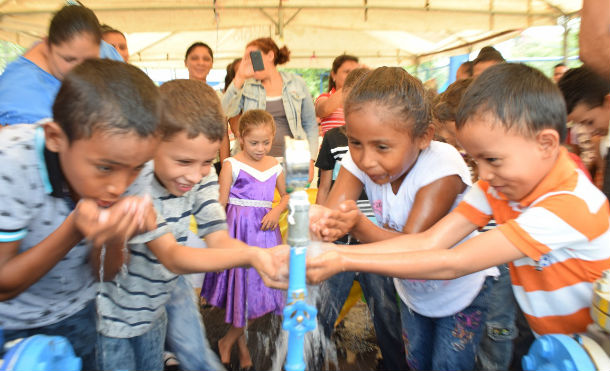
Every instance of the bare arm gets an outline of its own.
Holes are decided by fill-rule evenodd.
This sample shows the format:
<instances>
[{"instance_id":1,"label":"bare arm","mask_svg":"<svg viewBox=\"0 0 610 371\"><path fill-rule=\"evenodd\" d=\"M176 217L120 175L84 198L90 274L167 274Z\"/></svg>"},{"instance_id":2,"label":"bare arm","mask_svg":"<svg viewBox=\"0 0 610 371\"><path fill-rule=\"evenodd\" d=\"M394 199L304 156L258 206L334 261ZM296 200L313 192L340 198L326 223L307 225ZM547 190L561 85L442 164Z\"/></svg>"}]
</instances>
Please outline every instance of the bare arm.
<instances>
[{"instance_id":1,"label":"bare arm","mask_svg":"<svg viewBox=\"0 0 610 371\"><path fill-rule=\"evenodd\" d=\"M333 113L334 111L343 106L343 98L342 89L340 89L328 97L323 97L319 98L316 102L315 107L316 117L323 118Z\"/></svg>"},{"instance_id":2,"label":"bare arm","mask_svg":"<svg viewBox=\"0 0 610 371\"><path fill-rule=\"evenodd\" d=\"M351 231L352 235L362 242L369 242L380 241L395 237L402 233L410 234L424 231L433 225L449 212L457 196L463 191L466 186L458 175L450 175L437 180L423 187L418 190L411 210L401 233L387 228L380 228L362 215L357 223Z\"/></svg>"},{"instance_id":3,"label":"bare arm","mask_svg":"<svg viewBox=\"0 0 610 371\"><path fill-rule=\"evenodd\" d=\"M225 161L222 166L218 181L219 183L219 203L225 208L226 208L228 201L232 180L232 165L230 161Z\"/></svg>"},{"instance_id":4,"label":"bare arm","mask_svg":"<svg viewBox=\"0 0 610 371\"><path fill-rule=\"evenodd\" d=\"M219 158L221 165L224 165L223 162L226 158L230 157L230 143L228 134L228 130L225 130L223 137L221 141L219 152ZM227 129L226 126L225 129Z\"/></svg>"},{"instance_id":5,"label":"bare arm","mask_svg":"<svg viewBox=\"0 0 610 371\"><path fill-rule=\"evenodd\" d=\"M485 232L453 248L449 249L478 227L463 216L453 211L425 232L413 234L406 234L389 240L363 245L359 249L349 248L336 249L308 261L307 275L310 282L319 282L341 271L354 271L369 272L401 278L420 279L451 279L514 260L524 256L499 230Z\"/></svg>"},{"instance_id":6,"label":"bare arm","mask_svg":"<svg viewBox=\"0 0 610 371\"><path fill-rule=\"evenodd\" d=\"M327 170L319 169L319 182L318 189L316 197L316 204L320 205L324 205L330 190L332 178L332 170Z\"/></svg>"},{"instance_id":7,"label":"bare arm","mask_svg":"<svg viewBox=\"0 0 610 371\"><path fill-rule=\"evenodd\" d=\"M602 75L606 80L610 79L610 3L606 0L583 0L583 6L581 12L581 22L579 38L580 56L584 63L592 68Z\"/></svg>"}]
</instances>

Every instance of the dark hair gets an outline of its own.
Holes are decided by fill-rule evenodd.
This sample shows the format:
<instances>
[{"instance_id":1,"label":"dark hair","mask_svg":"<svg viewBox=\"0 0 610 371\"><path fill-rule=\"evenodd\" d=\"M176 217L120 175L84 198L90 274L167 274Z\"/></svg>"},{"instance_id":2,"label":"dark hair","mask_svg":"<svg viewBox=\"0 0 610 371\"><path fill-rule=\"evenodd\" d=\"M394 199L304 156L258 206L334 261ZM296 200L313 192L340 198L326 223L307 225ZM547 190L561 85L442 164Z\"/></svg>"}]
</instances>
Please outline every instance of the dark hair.
<instances>
[{"instance_id":1,"label":"dark hair","mask_svg":"<svg viewBox=\"0 0 610 371\"><path fill-rule=\"evenodd\" d=\"M472 116L488 114L492 115L507 131L514 130L524 135L533 136L542 129L549 128L556 130L559 134L562 143L566 133L566 113L565 104L556 85L541 72L534 68L522 64L502 63L486 69L481 75L477 77L466 91L458 108L456 119L456 126L458 130L465 125Z\"/></svg>"},{"instance_id":2,"label":"dark hair","mask_svg":"<svg viewBox=\"0 0 610 371\"><path fill-rule=\"evenodd\" d=\"M124 39L126 39L125 35L120 31L106 24L102 24L100 27L102 35L102 36L107 34L110 33L117 33L121 35Z\"/></svg>"},{"instance_id":3,"label":"dark hair","mask_svg":"<svg viewBox=\"0 0 610 371\"><path fill-rule=\"evenodd\" d=\"M505 62L505 60L500 52L491 46L486 46L481 49L477 57L473 61L473 66L480 62L495 61L499 63Z\"/></svg>"},{"instance_id":4,"label":"dark hair","mask_svg":"<svg viewBox=\"0 0 610 371\"><path fill-rule=\"evenodd\" d=\"M567 66L563 63L559 63L557 64L552 68L554 69L560 67L565 67Z\"/></svg>"},{"instance_id":5,"label":"dark hair","mask_svg":"<svg viewBox=\"0 0 610 371\"><path fill-rule=\"evenodd\" d=\"M343 54L335 58L332 64L332 72L336 73L343 64L348 61L352 61L358 63L359 61L357 57L351 55ZM334 88L336 87L336 83L332 77L332 75L329 75L329 86L328 91L330 91Z\"/></svg>"},{"instance_id":6,"label":"dark hair","mask_svg":"<svg viewBox=\"0 0 610 371\"><path fill-rule=\"evenodd\" d=\"M400 124L408 125L414 139L425 133L430 124L430 107L425 96L425 90L420 80L416 78L400 67L380 67L370 72L356 83L349 93L344 105L344 110L346 118L350 113L360 110L366 103L375 103L384 107L389 111L393 111Z\"/></svg>"},{"instance_id":7,"label":"dark hair","mask_svg":"<svg viewBox=\"0 0 610 371\"><path fill-rule=\"evenodd\" d=\"M244 138L245 135L253 128L265 125L269 125L272 129L272 132L275 133L276 128L273 116L264 110L258 109L251 109L253 110L248 110L242 114L239 120L239 138Z\"/></svg>"},{"instance_id":8,"label":"dark hair","mask_svg":"<svg viewBox=\"0 0 610 371\"><path fill-rule=\"evenodd\" d=\"M67 136L70 142L83 138L90 138L94 131L99 130L118 133L135 133L141 137L146 137L155 133L159 121L160 113L159 95L158 88L142 70L126 63L103 59L90 59L76 66L64 79L53 104L53 120L59 124Z\"/></svg>"},{"instance_id":9,"label":"dark hair","mask_svg":"<svg viewBox=\"0 0 610 371\"><path fill-rule=\"evenodd\" d=\"M280 49L277 45L272 38L266 37L268 38L259 38L252 41L248 43L246 47L253 46L257 47L266 54L270 51L274 51L274 65L280 65L285 63L290 60L290 52L288 48L284 46Z\"/></svg>"},{"instance_id":10,"label":"dark hair","mask_svg":"<svg viewBox=\"0 0 610 371\"><path fill-rule=\"evenodd\" d=\"M351 90L355 84L367 74L371 71L369 68L364 67L360 67L350 71L350 72L346 77L343 88L344 89L344 93L347 91Z\"/></svg>"},{"instance_id":11,"label":"dark hair","mask_svg":"<svg viewBox=\"0 0 610 371\"><path fill-rule=\"evenodd\" d=\"M608 82L604 79L592 69L583 65L583 66L567 70L557 84L564 97L568 114L570 114L579 103L583 103L592 108L603 105L604 97L610 93L610 88Z\"/></svg>"},{"instance_id":12,"label":"dark hair","mask_svg":"<svg viewBox=\"0 0 610 371\"><path fill-rule=\"evenodd\" d=\"M91 35L96 43L100 45L102 35L99 22L93 11L83 6L77 5L67 5L58 11L53 17L50 23L48 34L48 44L57 45L70 40L77 35L83 33L87 33Z\"/></svg>"},{"instance_id":13,"label":"dark hair","mask_svg":"<svg viewBox=\"0 0 610 371\"><path fill-rule=\"evenodd\" d=\"M454 82L442 93L435 97L432 104L432 114L434 119L440 121L456 121L456 115L459 104L467 88L469 87L473 80L472 77Z\"/></svg>"},{"instance_id":14,"label":"dark hair","mask_svg":"<svg viewBox=\"0 0 610 371\"><path fill-rule=\"evenodd\" d=\"M464 67L468 76L472 77L473 73L473 69L474 63L473 61L466 61L459 66L459 68Z\"/></svg>"},{"instance_id":15,"label":"dark hair","mask_svg":"<svg viewBox=\"0 0 610 371\"><path fill-rule=\"evenodd\" d=\"M215 91L208 85L199 81L184 79L179 79L166 82L159 88L161 97L162 112L159 130L162 140L169 140L177 133L185 131L189 139L202 135L213 142L222 140L226 131L226 122L219 98Z\"/></svg>"},{"instance_id":16,"label":"dark hair","mask_svg":"<svg viewBox=\"0 0 610 371\"><path fill-rule=\"evenodd\" d=\"M242 58L235 58L231 63L227 65L226 69L225 82L224 90L226 91L232 81L235 77L236 73L235 70L235 66L242 61Z\"/></svg>"},{"instance_id":17,"label":"dark hair","mask_svg":"<svg viewBox=\"0 0 610 371\"><path fill-rule=\"evenodd\" d=\"M196 48L199 47L203 47L207 49L213 62L214 59L213 52L210 46L205 43L198 41L189 46L185 54L185 60L188 59L189 54Z\"/></svg>"}]
</instances>

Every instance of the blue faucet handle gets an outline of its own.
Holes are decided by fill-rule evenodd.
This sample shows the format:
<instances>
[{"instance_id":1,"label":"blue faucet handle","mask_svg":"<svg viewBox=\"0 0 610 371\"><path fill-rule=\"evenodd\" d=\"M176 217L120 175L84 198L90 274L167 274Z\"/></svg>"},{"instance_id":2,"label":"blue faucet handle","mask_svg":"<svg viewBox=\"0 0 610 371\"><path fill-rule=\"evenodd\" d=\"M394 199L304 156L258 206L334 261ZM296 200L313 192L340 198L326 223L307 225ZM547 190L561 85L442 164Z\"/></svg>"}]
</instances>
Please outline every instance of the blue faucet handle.
<instances>
[{"instance_id":1,"label":"blue faucet handle","mask_svg":"<svg viewBox=\"0 0 610 371\"><path fill-rule=\"evenodd\" d=\"M317 310L315 307L308 305L304 300L299 300L290 305L286 306L283 311L284 320L283 323L283 329L290 331L295 331L301 334L314 330L317 324L316 318L317 314Z\"/></svg>"}]
</instances>

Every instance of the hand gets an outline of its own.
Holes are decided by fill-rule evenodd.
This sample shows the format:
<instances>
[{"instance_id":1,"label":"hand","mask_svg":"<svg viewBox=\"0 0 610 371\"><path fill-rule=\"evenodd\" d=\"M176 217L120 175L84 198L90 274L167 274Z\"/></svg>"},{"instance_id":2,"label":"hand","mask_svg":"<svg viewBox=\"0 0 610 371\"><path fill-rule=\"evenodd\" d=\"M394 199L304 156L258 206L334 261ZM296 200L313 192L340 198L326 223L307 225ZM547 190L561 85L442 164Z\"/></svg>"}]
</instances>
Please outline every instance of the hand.
<instances>
[{"instance_id":1,"label":"hand","mask_svg":"<svg viewBox=\"0 0 610 371\"><path fill-rule=\"evenodd\" d=\"M361 216L361 214L354 200L348 200L343 202L339 206L339 210L331 210L318 205L316 208L310 208L310 229L314 236L323 241L330 242L335 241L351 231L358 222Z\"/></svg>"},{"instance_id":2,"label":"hand","mask_svg":"<svg viewBox=\"0 0 610 371\"><path fill-rule=\"evenodd\" d=\"M306 269L306 275L308 283L313 284L318 284L336 274L344 271L341 253L336 249L334 249L312 258L307 258Z\"/></svg>"},{"instance_id":3,"label":"hand","mask_svg":"<svg viewBox=\"0 0 610 371\"><path fill-rule=\"evenodd\" d=\"M279 220L280 214L276 209L272 209L262 218L261 223L261 230L265 231L268 230L273 230L277 228L279 224Z\"/></svg>"},{"instance_id":4,"label":"hand","mask_svg":"<svg viewBox=\"0 0 610 371\"><path fill-rule=\"evenodd\" d=\"M254 77L254 71L249 53L250 52L245 52L241 62L239 66L233 81L235 88L240 89L243 85L245 81L250 78Z\"/></svg>"},{"instance_id":5,"label":"hand","mask_svg":"<svg viewBox=\"0 0 610 371\"><path fill-rule=\"evenodd\" d=\"M253 247L256 251L255 256L253 260L252 265L257 271L263 280L266 286L278 289L288 289L288 276L287 276L289 256L289 247L286 245L281 245L273 248L263 248Z\"/></svg>"},{"instance_id":6,"label":"hand","mask_svg":"<svg viewBox=\"0 0 610 371\"><path fill-rule=\"evenodd\" d=\"M97 248L103 245L124 245L125 242L134 235L143 231L145 224L144 216L149 213L152 206L150 199L132 196L123 198L109 208L104 209L99 207L93 200L83 199L77 205L74 211L75 226L83 235L88 240Z\"/></svg>"}]
</instances>

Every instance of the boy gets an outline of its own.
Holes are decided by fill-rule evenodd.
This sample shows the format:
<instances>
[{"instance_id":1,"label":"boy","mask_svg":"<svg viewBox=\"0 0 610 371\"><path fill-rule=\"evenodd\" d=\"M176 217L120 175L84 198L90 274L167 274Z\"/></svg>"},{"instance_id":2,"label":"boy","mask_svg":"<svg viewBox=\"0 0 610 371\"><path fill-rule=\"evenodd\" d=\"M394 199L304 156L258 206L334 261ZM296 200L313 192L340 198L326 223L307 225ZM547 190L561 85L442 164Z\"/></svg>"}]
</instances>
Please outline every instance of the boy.
<instances>
[{"instance_id":1,"label":"boy","mask_svg":"<svg viewBox=\"0 0 610 371\"><path fill-rule=\"evenodd\" d=\"M246 265L254 265L264 279L270 270L261 271L261 267L270 265L271 251L248 246L228 236L224 212L218 201L217 175L210 168L218 150L224 131L225 122L219 99L211 88L196 81L179 80L166 83L161 87L163 112L159 128L161 142L156 153L150 194L156 209L158 230L132 239L129 244L130 258L125 273L117 274L112 281L103 283L97 302L98 313L100 314L98 348L101 370L132 369L154 370L162 368L162 355L166 332L167 316L171 314L170 329L174 335L168 339L182 341L175 336L182 335L186 343L170 344L183 367L189 369L204 369L217 359L209 359L209 348L194 301L187 302L186 307L178 308L168 300L178 292L192 299L193 291L179 273L219 270ZM189 248L177 244L186 242L191 214L195 216L200 237L205 237L208 249ZM195 354L204 350L208 352L208 358ZM184 354L193 355L198 359L190 359ZM166 305L170 310L166 315Z\"/></svg>"},{"instance_id":2,"label":"boy","mask_svg":"<svg viewBox=\"0 0 610 371\"><path fill-rule=\"evenodd\" d=\"M608 82L587 66L580 66L582 67L568 70L561 79L558 84L566 102L568 116L568 120L585 126L592 136L602 137L600 148L594 151L600 156L599 163L605 163L606 171L602 171L603 177L602 191L610 199L610 175L607 170L610 159L608 155L608 134L610 122L610 88Z\"/></svg>"},{"instance_id":3,"label":"boy","mask_svg":"<svg viewBox=\"0 0 610 371\"><path fill-rule=\"evenodd\" d=\"M129 237L139 231L144 209L135 207L134 199L119 200L147 161L151 159L158 142L154 135L157 124L158 92L153 82L138 68L110 60L87 60L65 77L53 106L54 121L33 125L17 125L0 129L0 301L0 324L6 341L38 334L66 336L83 362L83 369L95 369L95 311L93 303L96 287L89 262L99 251L99 246L108 245L108 251L107 270L115 270L117 262L114 255ZM108 207L100 220L98 206ZM132 186L128 193L139 193ZM93 249L85 240L93 242Z\"/></svg>"},{"instance_id":4,"label":"boy","mask_svg":"<svg viewBox=\"0 0 610 371\"><path fill-rule=\"evenodd\" d=\"M456 123L459 142L478 164L480 179L466 195L458 207L425 232L401 236L391 240L332 251L308 261L308 279L315 282L341 271L365 271L412 279L450 279L508 262L515 295L533 331L538 334L559 333L569 334L584 331L591 320L589 313L592 282L610 267L610 213L607 200L574 165L561 145L565 132L565 106L557 87L540 72L528 66L512 64L501 64L489 68L474 81L461 102ZM499 226L450 249L463 238L476 229L485 226L493 216ZM344 222L356 222L361 219L353 203L342 204ZM332 230L333 220L326 220L319 230L329 239L343 231Z\"/></svg>"}]
</instances>

